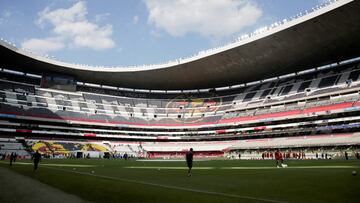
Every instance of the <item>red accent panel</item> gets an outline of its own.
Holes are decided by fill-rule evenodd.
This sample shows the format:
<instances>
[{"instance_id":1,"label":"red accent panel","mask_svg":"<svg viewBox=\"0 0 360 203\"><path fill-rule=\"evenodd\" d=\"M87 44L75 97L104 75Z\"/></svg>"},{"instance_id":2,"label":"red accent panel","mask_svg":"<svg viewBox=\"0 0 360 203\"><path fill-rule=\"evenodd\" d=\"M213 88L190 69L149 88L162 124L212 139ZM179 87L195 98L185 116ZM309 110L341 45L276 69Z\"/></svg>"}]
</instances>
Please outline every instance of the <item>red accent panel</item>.
<instances>
[{"instance_id":1,"label":"red accent panel","mask_svg":"<svg viewBox=\"0 0 360 203\"><path fill-rule=\"evenodd\" d=\"M40 86L42 89L45 85L43 84L45 84L45 80L44 77L45 77L43 74L40 82Z\"/></svg>"},{"instance_id":2,"label":"red accent panel","mask_svg":"<svg viewBox=\"0 0 360 203\"><path fill-rule=\"evenodd\" d=\"M321 111L325 111L338 109L351 107L353 102L347 102L338 104L331 105L318 107L314 107L302 110L297 110L267 114L234 118L226 119L219 120L218 122L204 122L183 124L172 123L174 124L153 124L145 123L123 122L109 122L105 120L93 120L78 118L63 118L51 116L38 115L36 114L23 115L18 112L0 112L4 114L9 114L22 116L26 116L42 118L51 119L75 121L89 122L96 123L122 124L124 125L143 126L181 126L185 127L187 126L191 126L210 125L218 123L228 123L235 122L248 121L266 119L280 117L284 117L296 115L304 113L309 113ZM356 105L360 106L360 102L357 102Z\"/></svg>"},{"instance_id":3,"label":"red accent panel","mask_svg":"<svg viewBox=\"0 0 360 203\"><path fill-rule=\"evenodd\" d=\"M157 138L155 139L160 140L167 140L169 138L166 136L157 136Z\"/></svg>"},{"instance_id":4,"label":"red accent panel","mask_svg":"<svg viewBox=\"0 0 360 203\"><path fill-rule=\"evenodd\" d=\"M266 126L261 126L257 127L254 127L254 130L258 130L259 131L267 129L266 128Z\"/></svg>"},{"instance_id":5,"label":"red accent panel","mask_svg":"<svg viewBox=\"0 0 360 203\"><path fill-rule=\"evenodd\" d=\"M96 134L88 133L89 134L84 134L85 137L96 137Z\"/></svg>"},{"instance_id":6,"label":"red accent panel","mask_svg":"<svg viewBox=\"0 0 360 203\"><path fill-rule=\"evenodd\" d=\"M16 132L19 133L32 133L32 130L22 129L16 129Z\"/></svg>"},{"instance_id":7,"label":"red accent panel","mask_svg":"<svg viewBox=\"0 0 360 203\"><path fill-rule=\"evenodd\" d=\"M226 130L216 130L216 134L222 134L226 133Z\"/></svg>"}]
</instances>

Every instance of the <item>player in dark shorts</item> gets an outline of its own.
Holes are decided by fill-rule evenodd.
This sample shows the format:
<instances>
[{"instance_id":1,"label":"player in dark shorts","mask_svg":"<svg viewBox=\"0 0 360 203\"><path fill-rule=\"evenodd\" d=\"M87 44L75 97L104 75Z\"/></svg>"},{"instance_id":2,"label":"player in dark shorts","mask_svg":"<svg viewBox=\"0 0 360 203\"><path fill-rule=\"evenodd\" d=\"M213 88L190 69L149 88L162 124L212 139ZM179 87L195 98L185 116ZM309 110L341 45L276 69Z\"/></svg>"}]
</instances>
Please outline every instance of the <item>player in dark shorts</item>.
<instances>
[{"instance_id":1,"label":"player in dark shorts","mask_svg":"<svg viewBox=\"0 0 360 203\"><path fill-rule=\"evenodd\" d=\"M190 152L189 150L186 155L186 159L187 165L189 169L188 170L188 176L189 178L192 174L191 171L193 163L193 148L190 148Z\"/></svg>"},{"instance_id":2,"label":"player in dark shorts","mask_svg":"<svg viewBox=\"0 0 360 203\"><path fill-rule=\"evenodd\" d=\"M38 149L35 154L34 152L32 159L33 157L34 165L34 171L36 171L38 169L38 165L41 160L41 155L38 151Z\"/></svg>"},{"instance_id":3,"label":"player in dark shorts","mask_svg":"<svg viewBox=\"0 0 360 203\"><path fill-rule=\"evenodd\" d=\"M282 167L283 167L283 158L281 153L278 149L275 153L276 165L277 168Z\"/></svg>"}]
</instances>

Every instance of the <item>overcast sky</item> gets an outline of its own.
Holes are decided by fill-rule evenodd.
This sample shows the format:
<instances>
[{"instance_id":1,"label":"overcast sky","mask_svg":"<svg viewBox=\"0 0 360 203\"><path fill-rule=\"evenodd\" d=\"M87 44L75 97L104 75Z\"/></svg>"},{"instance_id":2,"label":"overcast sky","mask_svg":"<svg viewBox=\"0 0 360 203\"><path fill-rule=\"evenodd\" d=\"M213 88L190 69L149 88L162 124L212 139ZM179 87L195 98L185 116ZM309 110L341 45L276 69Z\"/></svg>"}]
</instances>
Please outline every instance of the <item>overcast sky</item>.
<instances>
[{"instance_id":1,"label":"overcast sky","mask_svg":"<svg viewBox=\"0 0 360 203\"><path fill-rule=\"evenodd\" d=\"M62 61L92 65L119 66L157 63L192 55L197 52L224 44L243 34L249 33L261 27L269 25L277 21L294 16L302 11L309 10L316 5L321 4L323 0L224 0L96 0L88 1L66 0L0 0L0 37L12 42L18 46L43 54L48 54Z\"/></svg>"}]
</instances>

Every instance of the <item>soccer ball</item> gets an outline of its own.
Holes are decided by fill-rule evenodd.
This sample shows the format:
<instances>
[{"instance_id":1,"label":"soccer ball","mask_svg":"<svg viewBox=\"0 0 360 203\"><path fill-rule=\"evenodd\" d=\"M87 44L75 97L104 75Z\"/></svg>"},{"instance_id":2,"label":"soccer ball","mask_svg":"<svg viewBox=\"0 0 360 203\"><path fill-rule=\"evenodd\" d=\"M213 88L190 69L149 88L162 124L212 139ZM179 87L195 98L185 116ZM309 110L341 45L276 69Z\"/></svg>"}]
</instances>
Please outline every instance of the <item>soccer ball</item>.
<instances>
[{"instance_id":1,"label":"soccer ball","mask_svg":"<svg viewBox=\"0 0 360 203\"><path fill-rule=\"evenodd\" d=\"M355 176L357 175L357 172L356 171L352 171L352 175Z\"/></svg>"},{"instance_id":2,"label":"soccer ball","mask_svg":"<svg viewBox=\"0 0 360 203\"><path fill-rule=\"evenodd\" d=\"M94 171L91 171L92 174L94 174Z\"/></svg>"},{"instance_id":3,"label":"soccer ball","mask_svg":"<svg viewBox=\"0 0 360 203\"><path fill-rule=\"evenodd\" d=\"M282 164L283 169L284 168L288 167L288 165L286 164Z\"/></svg>"}]
</instances>

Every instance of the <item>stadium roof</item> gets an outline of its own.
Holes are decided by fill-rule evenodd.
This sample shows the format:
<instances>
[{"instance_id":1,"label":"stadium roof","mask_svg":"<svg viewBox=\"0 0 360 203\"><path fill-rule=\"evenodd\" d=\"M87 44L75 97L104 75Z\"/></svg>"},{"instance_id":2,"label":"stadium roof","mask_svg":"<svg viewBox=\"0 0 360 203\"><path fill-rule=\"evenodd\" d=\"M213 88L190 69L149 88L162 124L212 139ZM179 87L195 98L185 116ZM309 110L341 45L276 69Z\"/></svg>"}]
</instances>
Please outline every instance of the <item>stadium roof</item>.
<instances>
[{"instance_id":1,"label":"stadium roof","mask_svg":"<svg viewBox=\"0 0 360 203\"><path fill-rule=\"evenodd\" d=\"M19 49L4 41L0 41L0 66L4 68L40 75L44 72L59 73L74 76L78 81L120 87L143 89L170 90L176 90L210 88L228 86L255 81L287 74L360 56L360 1L350 0L338 0L331 4L288 21L284 21L274 24L270 27L259 30L249 36L245 36L233 43L219 48L202 52L195 56L163 64L135 67L120 67L114 68L96 67L67 63L44 57Z\"/></svg>"}]
</instances>

